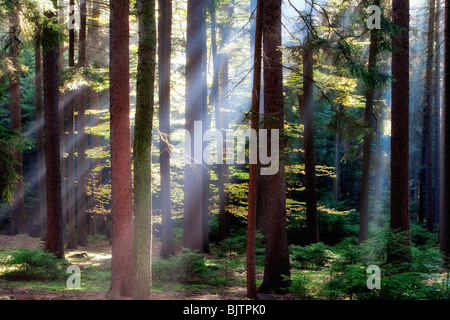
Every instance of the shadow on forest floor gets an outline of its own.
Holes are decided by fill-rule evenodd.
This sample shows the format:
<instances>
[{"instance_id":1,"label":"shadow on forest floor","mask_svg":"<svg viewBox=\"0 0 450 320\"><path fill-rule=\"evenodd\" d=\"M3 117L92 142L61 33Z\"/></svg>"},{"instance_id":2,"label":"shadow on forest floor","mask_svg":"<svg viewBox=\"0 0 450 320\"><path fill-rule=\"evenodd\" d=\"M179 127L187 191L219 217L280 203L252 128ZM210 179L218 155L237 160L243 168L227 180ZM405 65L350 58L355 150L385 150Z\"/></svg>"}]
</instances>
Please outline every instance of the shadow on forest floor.
<instances>
[{"instance_id":1,"label":"shadow on forest floor","mask_svg":"<svg viewBox=\"0 0 450 320\"><path fill-rule=\"evenodd\" d=\"M70 274L62 279L54 281L21 281L9 279L5 276L7 266L1 264L6 259L14 252L20 249L44 249L44 243L37 238L33 238L26 235L9 236L0 235L0 296L0 300L106 300L105 294L109 288L110 277L111 247L107 240L100 238L91 238L87 247L78 246L76 250L65 249L65 256L68 263L80 267L81 273L81 288L76 290L69 290L66 285L66 281ZM209 281L192 283L181 283L160 281L154 276L153 295L153 300L246 300L245 273L242 266L235 268L231 267L227 271L215 270L213 276L217 278L227 278L226 283L214 284ZM260 295L260 300L279 300L294 299L289 295L281 296L271 295ZM160 242L154 241L154 253L158 260ZM209 253L206 258L210 261L216 261L223 259Z\"/></svg>"}]
</instances>

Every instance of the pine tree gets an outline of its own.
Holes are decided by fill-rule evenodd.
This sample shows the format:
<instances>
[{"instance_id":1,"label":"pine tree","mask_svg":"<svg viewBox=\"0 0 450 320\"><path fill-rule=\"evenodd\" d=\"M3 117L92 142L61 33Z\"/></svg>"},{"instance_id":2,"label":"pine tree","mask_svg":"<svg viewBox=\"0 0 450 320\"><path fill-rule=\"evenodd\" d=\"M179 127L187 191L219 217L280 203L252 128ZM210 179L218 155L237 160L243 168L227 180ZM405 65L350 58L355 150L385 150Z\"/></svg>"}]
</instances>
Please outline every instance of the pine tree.
<instances>
[{"instance_id":1,"label":"pine tree","mask_svg":"<svg viewBox=\"0 0 450 320\"><path fill-rule=\"evenodd\" d=\"M61 187L60 156L59 131L58 100L58 50L59 30L51 26L53 22L52 18L57 16L55 13L47 12L46 15L47 20L43 30L43 68L44 90L45 122L46 167L46 179L47 219L47 233L46 237L45 250L54 253L60 259L64 259L63 236L63 223L62 210Z\"/></svg>"},{"instance_id":2,"label":"pine tree","mask_svg":"<svg viewBox=\"0 0 450 320\"><path fill-rule=\"evenodd\" d=\"M161 256L166 258L174 254L174 250L171 211L171 206L170 169L170 142L169 138L170 130L170 101L171 55L172 5L170 1L160 0L158 2L159 11L158 22L158 60L159 82L159 122L161 135L160 140L160 168L161 190L162 216Z\"/></svg>"},{"instance_id":3,"label":"pine tree","mask_svg":"<svg viewBox=\"0 0 450 320\"><path fill-rule=\"evenodd\" d=\"M115 0L110 3L110 113L111 117L110 126L111 172L111 216L112 220L111 229L112 254L111 273L111 283L108 297L118 298L125 296L131 297L133 293L133 278L131 270L133 270L133 221L131 151L131 139L129 95L130 91L129 84L130 75L129 66L129 0Z\"/></svg>"},{"instance_id":4,"label":"pine tree","mask_svg":"<svg viewBox=\"0 0 450 320\"><path fill-rule=\"evenodd\" d=\"M393 233L402 233L405 237L400 249L391 247L388 253L388 257L389 261L410 261L409 238L409 183L408 174L409 152L409 43L409 0L392 0L394 23L399 29L397 33L393 38L392 69L392 74L393 80L391 86L392 107L391 116L392 130L391 137L391 185L390 228Z\"/></svg>"},{"instance_id":5,"label":"pine tree","mask_svg":"<svg viewBox=\"0 0 450 320\"><path fill-rule=\"evenodd\" d=\"M133 149L134 153L134 223L133 286L133 298L138 299L151 299L152 282L151 271L152 225L151 219L152 217L151 158L154 105L154 90L156 59L156 33L155 0L138 0L137 4L139 25L139 38L138 61L136 92L136 111Z\"/></svg>"},{"instance_id":6,"label":"pine tree","mask_svg":"<svg viewBox=\"0 0 450 320\"><path fill-rule=\"evenodd\" d=\"M266 187L265 192L266 220L266 253L263 283L258 290L263 293L282 292L287 283L285 277L290 275L286 225L286 195L285 190L286 182L284 165L281 160L277 174L264 176L264 180ZM284 111L282 63L282 54L279 48L282 44L281 23L281 0L264 1L263 10L263 19L264 81L264 105L265 123L268 130L268 141L271 141L272 130L279 130L280 137L283 137L284 117ZM273 151L268 146L268 154ZM281 153L284 147L280 142Z\"/></svg>"}]
</instances>

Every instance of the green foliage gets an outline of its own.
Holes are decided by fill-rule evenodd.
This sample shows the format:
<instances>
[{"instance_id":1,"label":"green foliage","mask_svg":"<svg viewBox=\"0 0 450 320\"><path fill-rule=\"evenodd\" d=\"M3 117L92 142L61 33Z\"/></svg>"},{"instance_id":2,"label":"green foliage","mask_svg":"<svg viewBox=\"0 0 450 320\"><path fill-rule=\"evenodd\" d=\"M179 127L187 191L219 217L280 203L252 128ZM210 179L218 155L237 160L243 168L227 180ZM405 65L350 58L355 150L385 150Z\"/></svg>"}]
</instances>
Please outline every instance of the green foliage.
<instances>
[{"instance_id":1,"label":"green foliage","mask_svg":"<svg viewBox=\"0 0 450 320\"><path fill-rule=\"evenodd\" d=\"M333 254L328 246L321 242L320 242L305 246L300 246L292 245L289 247L290 251L291 259L296 263L298 267L310 269L314 269L322 267L326 265L331 259Z\"/></svg>"},{"instance_id":2,"label":"green foliage","mask_svg":"<svg viewBox=\"0 0 450 320\"><path fill-rule=\"evenodd\" d=\"M205 266L205 260L201 254L185 249L182 253L176 256L172 256L167 259L154 259L152 262L152 272L154 279L165 282L195 283L204 281L207 277L209 269Z\"/></svg>"},{"instance_id":3,"label":"green foliage","mask_svg":"<svg viewBox=\"0 0 450 320\"><path fill-rule=\"evenodd\" d=\"M48 281L60 279L66 275L65 270L66 262L58 259L53 253L45 252L40 249L19 249L13 253L4 263L9 269L4 276L9 279L25 281L35 280L44 281Z\"/></svg>"},{"instance_id":4,"label":"green foliage","mask_svg":"<svg viewBox=\"0 0 450 320\"><path fill-rule=\"evenodd\" d=\"M14 167L17 163L13 150L17 149L21 140L22 139L11 131L0 127L0 190L1 198L11 204L12 204L14 195L15 187L16 183L22 179L19 175L15 172Z\"/></svg>"}]
</instances>

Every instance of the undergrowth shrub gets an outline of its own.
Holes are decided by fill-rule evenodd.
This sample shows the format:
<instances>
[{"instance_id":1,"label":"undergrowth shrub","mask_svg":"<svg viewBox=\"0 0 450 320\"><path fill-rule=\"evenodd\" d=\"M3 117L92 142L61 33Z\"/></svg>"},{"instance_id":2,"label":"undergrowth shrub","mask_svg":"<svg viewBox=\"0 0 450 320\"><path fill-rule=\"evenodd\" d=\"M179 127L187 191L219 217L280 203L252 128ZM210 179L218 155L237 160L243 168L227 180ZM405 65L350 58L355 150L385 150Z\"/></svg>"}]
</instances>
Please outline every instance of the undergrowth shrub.
<instances>
[{"instance_id":1,"label":"undergrowth shrub","mask_svg":"<svg viewBox=\"0 0 450 320\"><path fill-rule=\"evenodd\" d=\"M205 260L201 254L186 250L184 252L176 256L172 256L167 259L154 259L152 262L152 273L154 278L164 282L197 283L205 280L210 270L208 268L205 264Z\"/></svg>"},{"instance_id":2,"label":"undergrowth shrub","mask_svg":"<svg viewBox=\"0 0 450 320\"><path fill-rule=\"evenodd\" d=\"M51 281L60 279L67 276L65 272L68 265L65 260L60 260L52 253L44 251L40 249L18 249L7 258L4 264L7 268L6 274L2 275L8 279L26 281L32 280L45 281Z\"/></svg>"},{"instance_id":3,"label":"undergrowth shrub","mask_svg":"<svg viewBox=\"0 0 450 320\"><path fill-rule=\"evenodd\" d=\"M325 266L333 257L333 253L330 249L330 247L321 242L305 246L301 246L291 245L290 250L291 259L297 267L309 269L314 269Z\"/></svg>"}]
</instances>

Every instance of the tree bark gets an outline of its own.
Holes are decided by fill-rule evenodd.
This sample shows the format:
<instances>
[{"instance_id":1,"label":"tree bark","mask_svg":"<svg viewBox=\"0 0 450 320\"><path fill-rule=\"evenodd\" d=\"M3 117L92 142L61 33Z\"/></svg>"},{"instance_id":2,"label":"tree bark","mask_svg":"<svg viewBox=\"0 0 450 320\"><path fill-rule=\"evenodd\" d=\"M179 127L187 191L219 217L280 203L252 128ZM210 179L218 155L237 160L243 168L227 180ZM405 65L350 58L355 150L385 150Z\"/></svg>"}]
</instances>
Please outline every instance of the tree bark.
<instances>
[{"instance_id":1,"label":"tree bark","mask_svg":"<svg viewBox=\"0 0 450 320\"><path fill-rule=\"evenodd\" d=\"M249 164L249 181L248 204L247 233L246 263L247 271L247 298L253 299L257 299L256 273L255 264L255 247L257 203L258 164ZM251 128L257 131L259 127L259 110L261 86L262 49L262 6L263 8L262 0L259 0L257 4L257 8L254 44L253 47L255 49L254 54L253 86L252 91L252 104L250 114L251 124Z\"/></svg>"},{"instance_id":2,"label":"tree bark","mask_svg":"<svg viewBox=\"0 0 450 320\"><path fill-rule=\"evenodd\" d=\"M161 256L167 258L175 254L174 247L171 212L170 163L170 94L171 64L171 54L172 16L172 6L171 2L164 0L158 0L159 11L158 24L158 51L159 85L159 122L161 135L160 140L160 173L161 185L162 223Z\"/></svg>"},{"instance_id":3,"label":"tree bark","mask_svg":"<svg viewBox=\"0 0 450 320\"><path fill-rule=\"evenodd\" d=\"M77 154L78 152L77 170L78 186L77 190L78 210L78 217L77 240L78 245L86 246L87 242L86 201L86 185L88 174L88 166L86 158L87 138L85 130L86 126L86 111L88 99L87 98L87 86L83 84L78 91L78 114L77 118L78 122ZM86 3L87 0L80 0L80 20L79 43L79 55L77 67L82 69L86 67L86 20L87 16Z\"/></svg>"},{"instance_id":4,"label":"tree bark","mask_svg":"<svg viewBox=\"0 0 450 320\"><path fill-rule=\"evenodd\" d=\"M306 213L308 240L311 243L319 242L319 233L318 222L317 203L315 169L315 153L314 130L314 104L313 81L313 54L311 44L309 39L307 38L303 56L303 94L300 98L299 102L302 122L304 126L304 133L303 142L305 165L305 180L306 202Z\"/></svg>"},{"instance_id":5,"label":"tree bark","mask_svg":"<svg viewBox=\"0 0 450 320\"><path fill-rule=\"evenodd\" d=\"M61 174L61 189L63 220L63 225L66 225L68 215L67 210L67 189L66 170L66 166L64 154L66 152L65 129L65 98L64 93L58 90L58 103L60 130L60 140ZM60 41L58 48L58 69L60 73L58 77L61 77L61 73L64 68L64 42ZM59 0L60 9L58 9L58 15L59 25L62 29L64 26L64 0ZM66 229L64 226L64 236L65 238Z\"/></svg>"},{"instance_id":6,"label":"tree bark","mask_svg":"<svg viewBox=\"0 0 450 320\"><path fill-rule=\"evenodd\" d=\"M110 127L111 133L110 137L111 153L111 214L112 218L111 231L112 252L111 275L111 283L108 296L116 298L123 296L132 296L133 292L132 288L133 280L132 272L133 252L133 218L131 164L131 140L129 95L130 91L129 84L129 0L115 0L110 3L110 110L111 118Z\"/></svg>"},{"instance_id":7,"label":"tree bark","mask_svg":"<svg viewBox=\"0 0 450 320\"><path fill-rule=\"evenodd\" d=\"M133 150L134 156L134 229L133 294L134 299L151 299L152 281L151 273L152 217L151 159L152 137L154 106L154 87L156 63L156 34L155 1L143 0L138 0L137 4L139 25L139 38L138 61L136 92L136 110L134 140Z\"/></svg>"},{"instance_id":8,"label":"tree bark","mask_svg":"<svg viewBox=\"0 0 450 320\"><path fill-rule=\"evenodd\" d=\"M388 260L393 262L402 261L410 261L409 218L409 183L408 174L409 152L409 38L409 0L392 0L394 23L402 30L393 37L392 70L392 74L393 78L391 94L392 103L391 120L392 125L391 134L391 183L390 228L393 233L402 233L406 236L401 249L388 252Z\"/></svg>"},{"instance_id":9,"label":"tree bark","mask_svg":"<svg viewBox=\"0 0 450 320\"><path fill-rule=\"evenodd\" d=\"M273 292L278 293L283 292L287 284L285 277L290 277L289 257L286 226L286 218L285 167L280 158L279 169L276 174L265 176L266 192L265 202L267 210L266 219L266 251L264 275L264 279L259 291L263 293ZM282 59L282 54L279 49L282 44L281 21L281 0L264 1L263 10L263 36L264 58L264 108L266 127L268 131L268 141L271 141L272 130L278 130L282 138L284 123ZM280 140L280 156L285 148ZM269 144L268 152L274 152Z\"/></svg>"},{"instance_id":10,"label":"tree bark","mask_svg":"<svg viewBox=\"0 0 450 320\"><path fill-rule=\"evenodd\" d=\"M424 119L423 130L424 134L423 139L425 143L424 150L425 180L425 182L426 224L428 231L433 232L434 224L433 188L433 156L432 149L433 145L432 136L432 101L433 97L432 92L432 82L433 78L432 75L433 67L434 45L435 36L434 38L435 26L434 27L435 4L435 0L429 0L428 38L426 67L425 88L425 98Z\"/></svg>"},{"instance_id":11,"label":"tree bark","mask_svg":"<svg viewBox=\"0 0 450 320\"><path fill-rule=\"evenodd\" d=\"M64 259L63 236L63 223L62 210L61 187L60 156L59 131L58 102L58 51L57 44L51 43L44 43L43 48L43 68L44 90L45 122L46 167L46 180L47 220L47 233L45 246L45 250L54 253L59 259ZM47 40L51 40L56 41L54 31L49 28L45 28L43 33ZM56 16L54 13L46 13L46 17L50 19Z\"/></svg>"},{"instance_id":12,"label":"tree bark","mask_svg":"<svg viewBox=\"0 0 450 320\"><path fill-rule=\"evenodd\" d=\"M449 201L450 197L450 88L449 90L450 84L450 0L445 0L444 41L444 54L443 58L444 64L444 80L443 111L443 142L442 169L443 173L442 177L443 181L442 200L440 220L440 249L444 256L444 263L448 266L450 253L450 225L449 221L450 209L450 205Z\"/></svg>"},{"instance_id":13,"label":"tree bark","mask_svg":"<svg viewBox=\"0 0 450 320\"><path fill-rule=\"evenodd\" d=\"M75 222L75 165L74 152L75 145L74 134L75 128L74 115L75 105L76 91L70 91L68 95L68 110L67 121L68 125L67 148L68 153L67 164L67 179L68 191L67 195L68 223L68 228L67 249L77 249ZM75 67L75 31L72 27L69 31L69 59L68 63L70 68ZM70 0L70 8L74 8L74 0ZM73 16L74 11L71 11L68 16Z\"/></svg>"},{"instance_id":14,"label":"tree bark","mask_svg":"<svg viewBox=\"0 0 450 320\"><path fill-rule=\"evenodd\" d=\"M370 183L370 169L372 149L373 121L374 98L376 83L376 71L377 59L378 41L379 29L372 29L370 37L369 57L368 68L368 77L366 80L366 91L365 114L364 118L367 130L364 136L363 151L362 167L361 190L360 211L359 236L359 243L363 243L367 240L369 228L369 205ZM380 6L380 1L375 1L374 5Z\"/></svg>"},{"instance_id":15,"label":"tree bark","mask_svg":"<svg viewBox=\"0 0 450 320\"><path fill-rule=\"evenodd\" d=\"M39 209L40 235L41 242L46 240L46 189L45 176L46 172L45 163L44 140L44 125L42 95L42 83L43 79L42 74L42 63L41 46L39 42L35 46L35 82L36 112L37 134L37 144L38 162L37 160L39 183L38 181L39 189Z\"/></svg>"},{"instance_id":16,"label":"tree bark","mask_svg":"<svg viewBox=\"0 0 450 320\"><path fill-rule=\"evenodd\" d=\"M20 89L20 66L18 62L19 46L20 41L19 40L19 16L18 11L10 13L10 35L9 57L12 68L12 70L9 81L9 96L10 118L10 129L14 131L19 136L21 136L21 112ZM25 214L24 191L23 180L17 180L14 195L14 199L12 207L11 228L11 234L13 235L26 233L26 219ZM22 151L16 148L14 152L17 164L14 164L14 169L17 175L23 179Z\"/></svg>"}]
</instances>

